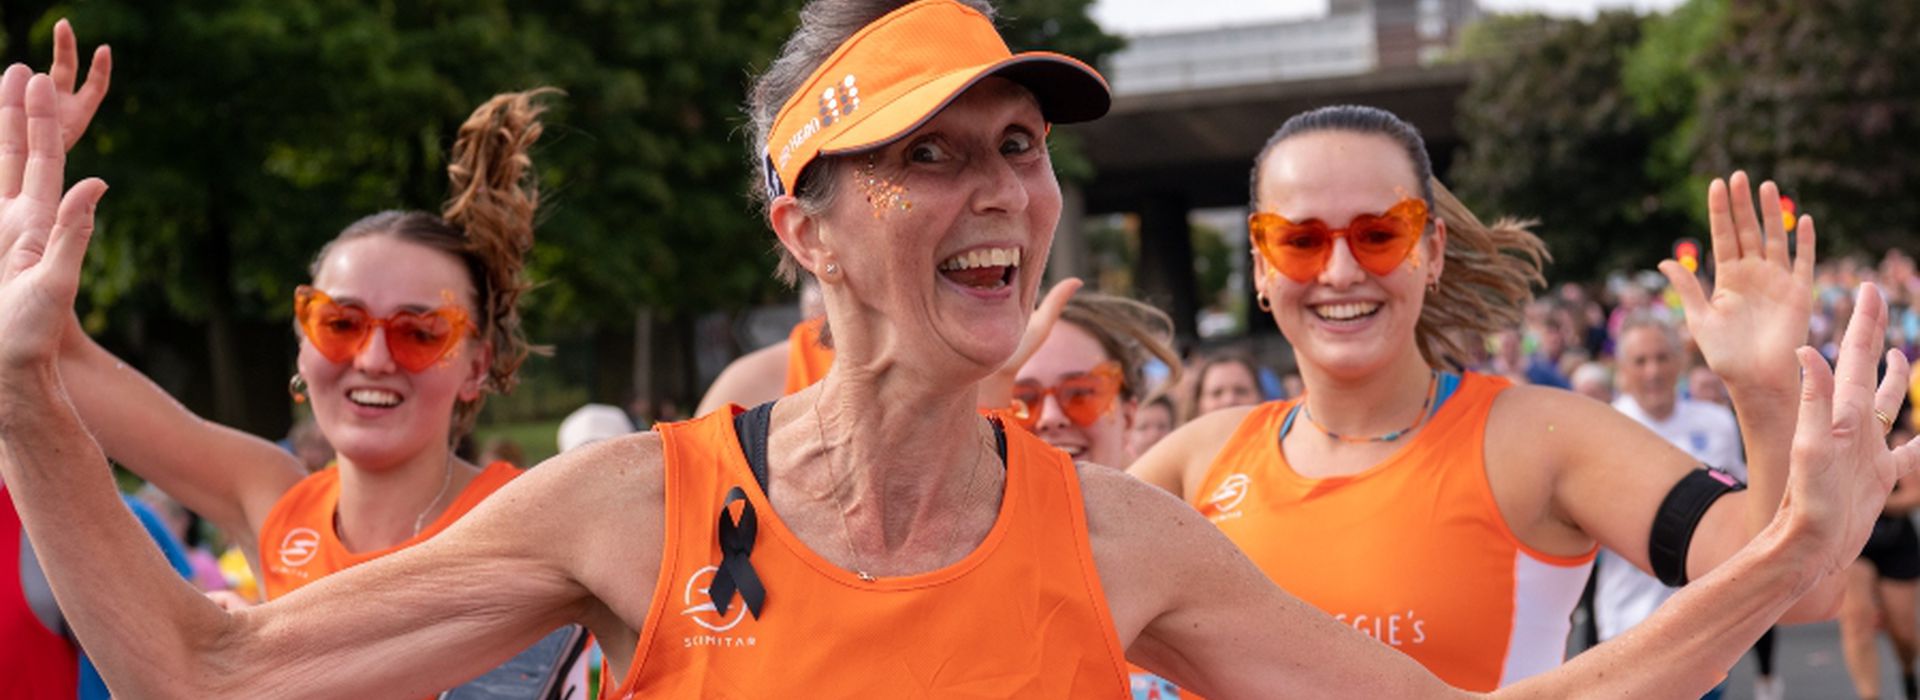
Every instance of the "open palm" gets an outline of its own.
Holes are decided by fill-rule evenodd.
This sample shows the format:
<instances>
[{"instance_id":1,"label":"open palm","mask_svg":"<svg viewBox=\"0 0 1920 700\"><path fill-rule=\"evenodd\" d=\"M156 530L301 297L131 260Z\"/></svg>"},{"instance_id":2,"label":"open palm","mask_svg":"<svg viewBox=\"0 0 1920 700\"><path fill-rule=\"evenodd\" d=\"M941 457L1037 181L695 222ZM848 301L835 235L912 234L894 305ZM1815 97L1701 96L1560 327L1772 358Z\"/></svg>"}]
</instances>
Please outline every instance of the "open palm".
<instances>
[{"instance_id":1,"label":"open palm","mask_svg":"<svg viewBox=\"0 0 1920 700\"><path fill-rule=\"evenodd\" d=\"M1709 367L1734 388L1793 380L1796 370L1794 349L1807 342L1811 305L1815 239L1814 225L1810 217L1800 217L1795 230L1796 250L1790 255L1777 186L1768 181L1759 187L1759 217L1746 173L1736 173L1727 181L1714 180L1708 194L1715 283L1710 297L1704 293L1698 279L1672 260L1659 265L1676 290L1684 306L1687 325Z\"/></svg>"},{"instance_id":2,"label":"open palm","mask_svg":"<svg viewBox=\"0 0 1920 700\"><path fill-rule=\"evenodd\" d=\"M15 64L0 77L0 362L7 371L51 366L77 290L79 269L93 228L93 210L107 186L94 177L75 185L63 195L65 145L54 79Z\"/></svg>"},{"instance_id":3,"label":"open palm","mask_svg":"<svg viewBox=\"0 0 1920 700\"><path fill-rule=\"evenodd\" d=\"M1820 572L1831 576L1855 560L1896 481L1920 467L1920 438L1890 450L1884 436L1888 427L1874 414L1896 416L1905 395L1910 366L1900 351L1886 352L1887 372L1876 387L1876 372L1887 323L1885 301L1870 283L1859 290L1855 310L1843 339L1837 366L1830 370L1824 358L1807 346L1796 351L1804 376L1798 424L1794 434L1788 489L1778 518L1794 526L1810 546L1807 553Z\"/></svg>"}]
</instances>

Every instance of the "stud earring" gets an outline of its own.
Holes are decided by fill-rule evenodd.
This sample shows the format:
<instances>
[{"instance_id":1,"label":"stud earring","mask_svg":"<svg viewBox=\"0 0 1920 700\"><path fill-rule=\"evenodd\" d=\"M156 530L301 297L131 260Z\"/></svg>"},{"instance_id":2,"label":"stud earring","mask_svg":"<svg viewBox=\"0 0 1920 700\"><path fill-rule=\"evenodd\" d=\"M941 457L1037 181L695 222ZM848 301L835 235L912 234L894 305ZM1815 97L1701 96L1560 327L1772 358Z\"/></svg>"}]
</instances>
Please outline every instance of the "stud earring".
<instances>
[{"instance_id":1,"label":"stud earring","mask_svg":"<svg viewBox=\"0 0 1920 700\"><path fill-rule=\"evenodd\" d=\"M288 383L288 389L290 396L294 403L298 404L303 403L307 400L307 384L302 375L295 373L291 377Z\"/></svg>"}]
</instances>

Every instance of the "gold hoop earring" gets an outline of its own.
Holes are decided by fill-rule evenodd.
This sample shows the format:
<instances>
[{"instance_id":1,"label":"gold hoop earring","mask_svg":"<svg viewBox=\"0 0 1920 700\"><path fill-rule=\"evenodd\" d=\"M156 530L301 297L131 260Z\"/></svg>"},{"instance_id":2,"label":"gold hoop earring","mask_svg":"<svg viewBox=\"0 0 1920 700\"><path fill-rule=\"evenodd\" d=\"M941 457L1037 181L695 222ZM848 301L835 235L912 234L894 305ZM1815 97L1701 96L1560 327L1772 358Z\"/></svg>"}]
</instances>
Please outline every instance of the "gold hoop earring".
<instances>
[{"instance_id":1,"label":"gold hoop earring","mask_svg":"<svg viewBox=\"0 0 1920 700\"><path fill-rule=\"evenodd\" d=\"M306 402L307 398L306 394L308 388L303 376L296 372L291 377L288 383L288 390L292 401L296 404L300 404Z\"/></svg>"},{"instance_id":2,"label":"gold hoop earring","mask_svg":"<svg viewBox=\"0 0 1920 700\"><path fill-rule=\"evenodd\" d=\"M1265 313L1271 313L1271 303L1269 299L1262 291L1256 294L1257 305L1260 310Z\"/></svg>"}]
</instances>

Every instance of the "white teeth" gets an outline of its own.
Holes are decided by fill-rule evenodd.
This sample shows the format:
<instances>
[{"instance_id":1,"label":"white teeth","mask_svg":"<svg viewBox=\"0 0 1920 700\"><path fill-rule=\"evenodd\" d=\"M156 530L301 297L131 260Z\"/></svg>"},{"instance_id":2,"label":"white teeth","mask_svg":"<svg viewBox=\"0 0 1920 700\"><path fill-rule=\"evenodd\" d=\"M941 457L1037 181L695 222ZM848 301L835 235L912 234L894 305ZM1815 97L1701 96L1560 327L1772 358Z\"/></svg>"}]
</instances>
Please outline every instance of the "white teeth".
<instances>
[{"instance_id":1,"label":"white teeth","mask_svg":"<svg viewBox=\"0 0 1920 700\"><path fill-rule=\"evenodd\" d=\"M938 268L943 271L969 269L998 266L1017 266L1020 259L1020 248L994 248L973 250L950 258L940 264Z\"/></svg>"},{"instance_id":2,"label":"white teeth","mask_svg":"<svg viewBox=\"0 0 1920 700\"><path fill-rule=\"evenodd\" d=\"M348 398L355 403L370 406L389 407L398 405L401 400L398 394L390 391L375 389L356 389L349 392Z\"/></svg>"},{"instance_id":3,"label":"white teeth","mask_svg":"<svg viewBox=\"0 0 1920 700\"><path fill-rule=\"evenodd\" d=\"M1349 320L1370 314L1379 309L1381 305L1377 303L1367 302L1349 302L1351 303L1330 304L1313 307L1314 312L1323 318L1331 320Z\"/></svg>"}]
</instances>

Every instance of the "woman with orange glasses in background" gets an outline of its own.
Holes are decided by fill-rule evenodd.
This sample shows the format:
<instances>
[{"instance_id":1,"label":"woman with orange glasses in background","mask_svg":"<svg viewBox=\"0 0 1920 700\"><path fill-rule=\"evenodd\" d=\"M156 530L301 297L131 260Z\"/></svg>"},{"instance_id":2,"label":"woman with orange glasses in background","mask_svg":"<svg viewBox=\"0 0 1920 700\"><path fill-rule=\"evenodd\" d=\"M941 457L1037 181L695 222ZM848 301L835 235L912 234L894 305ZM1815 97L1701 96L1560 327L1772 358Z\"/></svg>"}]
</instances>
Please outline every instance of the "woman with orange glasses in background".
<instances>
[{"instance_id":1,"label":"woman with orange glasses in background","mask_svg":"<svg viewBox=\"0 0 1920 700\"><path fill-rule=\"evenodd\" d=\"M1147 393L1143 367L1156 358L1171 368L1170 382L1179 379L1179 359L1169 346L1173 324L1162 311L1130 299L1089 292L1071 296L1060 313L1058 321L1030 357L1017 368L1008 417L1075 459L1122 469L1130 460L1125 442L1139 403ZM984 405L1010 405L986 398Z\"/></svg>"},{"instance_id":2,"label":"woman with orange glasses in background","mask_svg":"<svg viewBox=\"0 0 1920 700\"><path fill-rule=\"evenodd\" d=\"M279 598L335 572L404 549L436 535L522 472L510 464L471 465L454 454L455 443L470 432L488 393L510 390L530 347L520 328L519 299L530 286L522 271L533 240L538 194L532 180L530 149L541 133L541 90L497 95L475 110L459 130L447 169L451 193L441 212L388 211L361 218L321 249L311 265L312 282L295 290L294 307L300 354L288 390L311 405L319 429L338 453L333 465L310 475L298 458L272 442L195 416L152 381L93 342L71 316L61 345L60 368L75 407L108 456L221 528L253 562L265 599ZM18 97L30 74L23 67L6 74L5 94ZM569 650L583 644L581 633L559 632ZM218 598L225 606L248 603L236 596Z\"/></svg>"},{"instance_id":3,"label":"woman with orange glasses in background","mask_svg":"<svg viewBox=\"0 0 1920 700\"><path fill-rule=\"evenodd\" d=\"M1250 227L1259 299L1291 344L1307 390L1302 398L1213 412L1179 428L1134 463L1130 472L1187 500L1221 529L1282 588L1415 659L1457 687L1491 691L1560 665L1569 621L1599 544L1675 585L1710 571L1770 521L1782 493L1799 379L1795 350L1807 340L1814 228L1807 217L1798 221L1799 257L1790 260L1785 235L1763 236L1745 174L1713 183L1709 196L1719 286L1709 303L1696 279L1671 262L1662 266L1685 300L1688 322L1710 365L1725 378L1739 411L1754 481L1747 492L1606 406L1570 394L1459 370L1464 341L1517 324L1540 274L1545 245L1518 224L1484 225L1435 181L1418 131L1390 113L1368 107L1336 106L1297 115L1280 128L1253 164ZM1828 612L1840 587L1836 576L1789 614L1803 619ZM1767 230L1782 231L1777 191L1769 182L1759 189ZM1884 391L1875 399L1890 414L1901 397Z\"/></svg>"}]
</instances>

